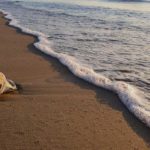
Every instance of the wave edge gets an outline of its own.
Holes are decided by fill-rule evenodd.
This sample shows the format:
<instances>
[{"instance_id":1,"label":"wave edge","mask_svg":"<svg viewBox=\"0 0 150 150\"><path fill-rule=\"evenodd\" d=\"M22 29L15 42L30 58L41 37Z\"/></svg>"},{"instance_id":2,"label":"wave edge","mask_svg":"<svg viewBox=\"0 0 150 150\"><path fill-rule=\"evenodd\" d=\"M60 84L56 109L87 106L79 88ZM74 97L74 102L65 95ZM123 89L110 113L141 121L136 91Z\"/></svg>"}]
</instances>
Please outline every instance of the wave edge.
<instances>
[{"instance_id":1,"label":"wave edge","mask_svg":"<svg viewBox=\"0 0 150 150\"><path fill-rule=\"evenodd\" d=\"M21 29L22 32L36 36L38 38L38 42L34 42L34 46L41 51L51 56L56 58L64 65L76 76L86 81L99 87L105 88L106 90L110 90L116 93L119 97L122 102L128 109L131 112L140 120L144 123L150 128L150 104L148 100L144 98L141 92L133 86L121 81L112 81L109 79L95 72L91 69L80 65L77 61L77 60L72 57L65 54L57 53L51 49L51 47L50 43L47 39L48 37L44 34L40 32L36 31L33 31L18 24L20 23L9 13L1 9L0 10L5 16L6 14L5 18L10 20L8 25Z\"/></svg>"}]
</instances>

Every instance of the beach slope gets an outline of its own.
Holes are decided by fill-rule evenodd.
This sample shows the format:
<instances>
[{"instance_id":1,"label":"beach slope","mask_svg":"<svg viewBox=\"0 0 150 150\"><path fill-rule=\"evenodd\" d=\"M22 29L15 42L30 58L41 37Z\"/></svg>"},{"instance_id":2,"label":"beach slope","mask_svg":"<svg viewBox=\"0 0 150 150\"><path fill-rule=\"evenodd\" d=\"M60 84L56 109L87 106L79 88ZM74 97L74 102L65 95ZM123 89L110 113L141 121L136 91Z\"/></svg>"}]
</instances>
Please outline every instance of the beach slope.
<instances>
[{"instance_id":1,"label":"beach slope","mask_svg":"<svg viewBox=\"0 0 150 150\"><path fill-rule=\"evenodd\" d=\"M92 85L76 77L65 67L55 59L42 53L33 46L33 43L37 40L36 37L25 34L18 29L8 26L8 20L4 19L4 15L0 14L0 71L4 73L9 78L17 82L21 87L18 92L0 95L0 150L79 150L146 150L150 149L150 129L133 116L120 101L117 95L111 92Z\"/></svg>"}]
</instances>

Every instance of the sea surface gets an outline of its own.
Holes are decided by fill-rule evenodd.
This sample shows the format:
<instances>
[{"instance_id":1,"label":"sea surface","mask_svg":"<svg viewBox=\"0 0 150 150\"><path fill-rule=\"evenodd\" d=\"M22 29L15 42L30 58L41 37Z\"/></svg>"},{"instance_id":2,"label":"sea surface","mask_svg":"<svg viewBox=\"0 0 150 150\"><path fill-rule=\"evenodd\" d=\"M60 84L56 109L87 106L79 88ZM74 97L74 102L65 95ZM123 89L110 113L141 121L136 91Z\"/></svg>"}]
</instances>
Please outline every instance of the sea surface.
<instances>
[{"instance_id":1,"label":"sea surface","mask_svg":"<svg viewBox=\"0 0 150 150\"><path fill-rule=\"evenodd\" d=\"M12 20L10 24L20 28L25 32L38 36L39 40L35 45L40 50L47 54L57 58L62 63L68 67L73 74L91 83L109 90L111 90L117 93L121 100L133 114L150 127L150 1L134 0L135 1L125 0L126 1L112 0L45 0L41 1L27 0L16 1L12 0L0 0L0 10L7 14L7 18Z\"/></svg>"}]
</instances>

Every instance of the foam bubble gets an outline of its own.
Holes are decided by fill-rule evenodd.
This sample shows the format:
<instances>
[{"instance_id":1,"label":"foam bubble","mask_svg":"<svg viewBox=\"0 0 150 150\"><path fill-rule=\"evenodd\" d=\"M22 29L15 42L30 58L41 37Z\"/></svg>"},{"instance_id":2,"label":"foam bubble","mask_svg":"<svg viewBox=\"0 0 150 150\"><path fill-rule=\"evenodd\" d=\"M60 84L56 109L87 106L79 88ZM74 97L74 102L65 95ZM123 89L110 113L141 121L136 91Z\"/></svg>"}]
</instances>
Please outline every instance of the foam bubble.
<instances>
[{"instance_id":1,"label":"foam bubble","mask_svg":"<svg viewBox=\"0 0 150 150\"><path fill-rule=\"evenodd\" d=\"M12 26L19 28L24 32L30 34L37 36L39 41L35 43L34 42L35 47L39 49L41 51L58 59L63 65L67 66L70 71L75 75L82 79L91 83L99 87L105 88L106 89L111 90L118 94L119 97L122 102L132 113L149 127L150 127L150 102L146 99L144 97L142 93L137 89L135 87L124 82L111 81L111 80L93 71L93 70L82 65L74 58L65 54L57 53L51 49L51 45L46 36L42 33L25 28L23 26L19 25L18 21L13 18L13 16L7 12L0 10L1 11L5 14L6 14L6 18L11 20L9 24Z\"/></svg>"}]
</instances>

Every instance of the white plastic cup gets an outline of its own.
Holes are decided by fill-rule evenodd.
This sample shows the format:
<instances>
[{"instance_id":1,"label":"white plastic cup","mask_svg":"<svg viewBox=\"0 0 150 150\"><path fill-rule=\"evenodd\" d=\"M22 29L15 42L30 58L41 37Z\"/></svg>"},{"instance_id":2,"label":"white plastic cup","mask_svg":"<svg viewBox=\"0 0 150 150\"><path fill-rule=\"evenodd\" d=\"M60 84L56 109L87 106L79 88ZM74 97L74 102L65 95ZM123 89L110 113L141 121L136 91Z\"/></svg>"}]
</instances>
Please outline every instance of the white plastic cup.
<instances>
[{"instance_id":1,"label":"white plastic cup","mask_svg":"<svg viewBox=\"0 0 150 150\"><path fill-rule=\"evenodd\" d=\"M14 82L11 80L6 79L5 75L1 72L0 73L0 94L2 94L6 92L10 92L16 90L17 88Z\"/></svg>"}]
</instances>

